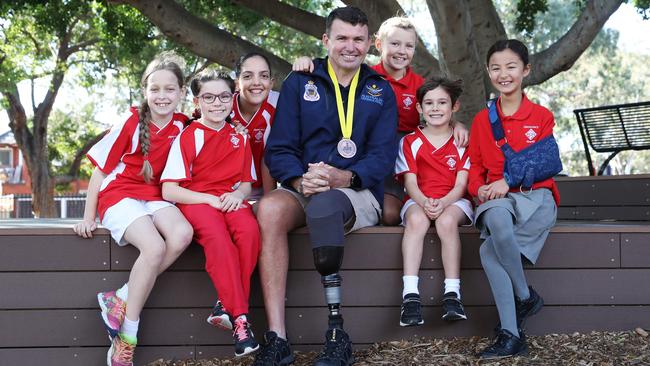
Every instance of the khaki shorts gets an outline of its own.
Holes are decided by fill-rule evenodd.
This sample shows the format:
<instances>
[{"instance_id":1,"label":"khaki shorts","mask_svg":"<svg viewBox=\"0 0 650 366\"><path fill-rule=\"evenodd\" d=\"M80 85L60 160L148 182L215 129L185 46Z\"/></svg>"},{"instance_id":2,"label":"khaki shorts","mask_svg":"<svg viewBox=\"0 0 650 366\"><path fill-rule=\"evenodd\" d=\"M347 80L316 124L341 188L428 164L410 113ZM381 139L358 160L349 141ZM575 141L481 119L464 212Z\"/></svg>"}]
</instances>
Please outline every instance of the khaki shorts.
<instances>
[{"instance_id":1,"label":"khaki shorts","mask_svg":"<svg viewBox=\"0 0 650 366\"><path fill-rule=\"evenodd\" d=\"M382 210L380 206L372 193L367 189L358 191L348 188L335 188L344 193L348 198L350 200L354 210L354 214L353 222L349 222L345 224L345 234L349 233L365 227L378 225ZM295 191L281 187L277 189L288 192L299 202L303 209L311 199Z\"/></svg>"}]
</instances>

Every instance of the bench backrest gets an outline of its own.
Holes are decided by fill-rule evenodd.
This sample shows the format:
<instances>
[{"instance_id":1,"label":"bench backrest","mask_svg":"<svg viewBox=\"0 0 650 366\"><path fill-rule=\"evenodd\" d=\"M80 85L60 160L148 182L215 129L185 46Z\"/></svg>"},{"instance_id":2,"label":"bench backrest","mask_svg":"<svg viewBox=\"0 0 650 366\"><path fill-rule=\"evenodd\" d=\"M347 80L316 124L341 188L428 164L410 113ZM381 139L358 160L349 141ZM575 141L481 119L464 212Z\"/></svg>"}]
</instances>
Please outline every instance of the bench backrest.
<instances>
[{"instance_id":1,"label":"bench backrest","mask_svg":"<svg viewBox=\"0 0 650 366\"><path fill-rule=\"evenodd\" d=\"M644 102L579 109L574 110L585 146L585 150L590 167L590 170L593 174L593 168L587 146L587 141L595 152L609 152L614 153L606 160L607 164L615 154L624 150L637 150L650 149L650 101Z\"/></svg>"}]
</instances>

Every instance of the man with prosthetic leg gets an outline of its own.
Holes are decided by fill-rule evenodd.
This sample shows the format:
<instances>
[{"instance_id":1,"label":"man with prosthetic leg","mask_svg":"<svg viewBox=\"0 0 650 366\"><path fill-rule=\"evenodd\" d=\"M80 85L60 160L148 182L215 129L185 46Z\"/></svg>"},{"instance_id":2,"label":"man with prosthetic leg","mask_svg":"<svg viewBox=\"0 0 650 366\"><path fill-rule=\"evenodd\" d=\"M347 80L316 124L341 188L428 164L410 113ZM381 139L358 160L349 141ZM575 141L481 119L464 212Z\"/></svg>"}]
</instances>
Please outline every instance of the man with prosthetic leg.
<instances>
[{"instance_id":1,"label":"man with prosthetic leg","mask_svg":"<svg viewBox=\"0 0 650 366\"><path fill-rule=\"evenodd\" d=\"M344 366L353 363L351 339L344 329L341 308L341 277L339 273L344 253L344 235L361 228L378 224L383 200L383 179L391 173L397 153L397 111L395 97L388 82L363 63L370 46L367 16L355 6L334 9L327 18L323 43L328 50L327 58L314 60L314 73L291 73L284 82L280 93L273 127L268 138L265 160L271 174L283 186L262 197L257 215L262 235L262 249L258 263L269 329L265 336L266 343L256 357L255 366L289 365L294 360L287 335L284 311L288 265L288 232L306 224L309 230L315 266L321 277L329 312L324 348L314 363L318 366Z\"/></svg>"}]
</instances>

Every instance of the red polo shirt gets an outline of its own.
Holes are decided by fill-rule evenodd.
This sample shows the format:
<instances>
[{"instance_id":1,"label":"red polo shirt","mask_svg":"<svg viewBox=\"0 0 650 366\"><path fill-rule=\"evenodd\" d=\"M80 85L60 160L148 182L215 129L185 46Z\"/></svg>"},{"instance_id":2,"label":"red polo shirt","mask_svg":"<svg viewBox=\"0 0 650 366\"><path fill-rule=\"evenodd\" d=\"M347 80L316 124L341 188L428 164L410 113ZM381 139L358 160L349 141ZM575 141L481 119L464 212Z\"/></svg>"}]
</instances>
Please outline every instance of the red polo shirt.
<instances>
[{"instance_id":1,"label":"red polo shirt","mask_svg":"<svg viewBox=\"0 0 650 366\"><path fill-rule=\"evenodd\" d=\"M396 97L398 112L398 131L409 133L415 131L419 124L420 119L419 114L416 108L416 90L424 83L424 79L419 75L414 72L408 66L405 76L398 80L393 79L386 71L381 62L371 68L384 77L390 84Z\"/></svg>"},{"instance_id":2,"label":"red polo shirt","mask_svg":"<svg viewBox=\"0 0 650 366\"><path fill-rule=\"evenodd\" d=\"M504 157L502 152L495 142L490 125L487 109L483 109L476 115L472 124L470 134L469 157L471 164L469 172L469 179L468 190L473 197L478 196L478 189L482 186L503 178ZM551 112L542 106L533 103L524 95L518 110L512 116L503 116L500 107L500 98L497 102L497 108L508 143L516 152L528 146L553 133L554 118ZM555 182L552 178L533 184L533 189L547 188L552 190L556 203L559 204L560 196ZM520 188L512 188L510 192L519 192Z\"/></svg>"}]
</instances>

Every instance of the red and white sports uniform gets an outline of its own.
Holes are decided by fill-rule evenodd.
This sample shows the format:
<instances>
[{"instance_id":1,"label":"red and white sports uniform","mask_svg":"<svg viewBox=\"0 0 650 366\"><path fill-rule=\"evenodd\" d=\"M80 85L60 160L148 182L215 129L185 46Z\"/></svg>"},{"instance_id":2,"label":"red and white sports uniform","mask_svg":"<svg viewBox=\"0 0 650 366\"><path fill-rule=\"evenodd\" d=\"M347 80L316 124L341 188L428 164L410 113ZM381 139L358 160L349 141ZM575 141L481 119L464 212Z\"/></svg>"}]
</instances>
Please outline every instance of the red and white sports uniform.
<instances>
[{"instance_id":1,"label":"red and white sports uniform","mask_svg":"<svg viewBox=\"0 0 650 366\"><path fill-rule=\"evenodd\" d=\"M425 196L438 199L445 196L455 187L457 173L462 170L469 170L469 165L468 155L465 148L457 147L452 135L444 145L437 149L432 145L423 133L419 127L414 132L401 139L395 169L395 174L400 176L406 173L412 173L416 175L418 187Z\"/></svg>"},{"instance_id":2,"label":"red and white sports uniform","mask_svg":"<svg viewBox=\"0 0 650 366\"><path fill-rule=\"evenodd\" d=\"M465 148L457 146L452 135L441 147L436 149L422 132L421 128L417 128L414 132L401 139L394 173L401 179L405 173L415 173L418 187L426 197L437 199L444 197L454 188L458 171L468 171L470 166L467 152ZM473 222L473 211L469 195L466 195L454 204L464 211L469 219ZM407 209L415 203L408 195L404 198L405 203L400 214L403 220Z\"/></svg>"},{"instance_id":3,"label":"red and white sports uniform","mask_svg":"<svg viewBox=\"0 0 650 366\"><path fill-rule=\"evenodd\" d=\"M478 189L482 186L503 178L504 157L502 152L495 142L490 125L487 109L483 109L475 117L471 127L470 154L471 167L469 173L468 191L473 196L478 196ZM512 116L503 116L500 106L500 97L497 103L497 108L508 143L516 152L528 146L553 133L554 121L552 113L544 107L531 102L524 94L522 101L518 110ZM532 189L547 188L551 190L557 205L560 198L558 189L552 177L543 181L534 183ZM512 188L510 192L519 192L521 188Z\"/></svg>"},{"instance_id":4,"label":"red and white sports uniform","mask_svg":"<svg viewBox=\"0 0 650 366\"><path fill-rule=\"evenodd\" d=\"M196 241L203 246L206 259L206 270L210 276L221 300L228 313L235 317L248 312L248 301L250 293L250 278L255 267L260 248L260 236L258 224L250 206L246 204L234 212L223 212L207 204L176 204L193 227ZM231 125L226 123L219 131L206 126L199 122L192 122L174 142L160 182L178 182L180 186L193 191L212 194L216 196L235 191L241 182L254 182L256 177L249 138L237 133Z\"/></svg>"},{"instance_id":5,"label":"red and white sports uniform","mask_svg":"<svg viewBox=\"0 0 650 366\"><path fill-rule=\"evenodd\" d=\"M250 121L246 121L240 112L239 103L239 93L236 93L233 100L233 108L230 116L232 124L239 123L246 127L249 134L255 169L258 174L262 171L262 162L265 146L274 118L279 93L275 91L271 90L268 97L262 104L258 110L253 116ZM262 188L262 182L260 178L259 180L253 183L253 188Z\"/></svg>"},{"instance_id":6,"label":"red and white sports uniform","mask_svg":"<svg viewBox=\"0 0 650 366\"><path fill-rule=\"evenodd\" d=\"M147 201L163 201L159 179L165 165L174 138L180 134L184 127L187 117L179 113L175 113L170 121L160 129L153 123L148 124L150 131L150 141L148 159L153 169L153 179L148 183L144 182L144 177L140 174L144 161L139 138L140 132L138 111L134 106L131 110L131 115L124 124L112 128L109 133L90 149L87 156L94 165L107 175L101 184L98 200L98 210L102 220L107 209L125 198L130 198Z\"/></svg>"},{"instance_id":7,"label":"red and white sports uniform","mask_svg":"<svg viewBox=\"0 0 650 366\"><path fill-rule=\"evenodd\" d=\"M405 76L398 80L393 79L384 69L382 62L371 68L384 77L390 84L395 94L398 108L398 131L408 133L415 131L419 124L420 118L419 114L416 108L417 99L416 98L416 90L424 83L424 79L419 75L414 72L408 66Z\"/></svg>"}]
</instances>

